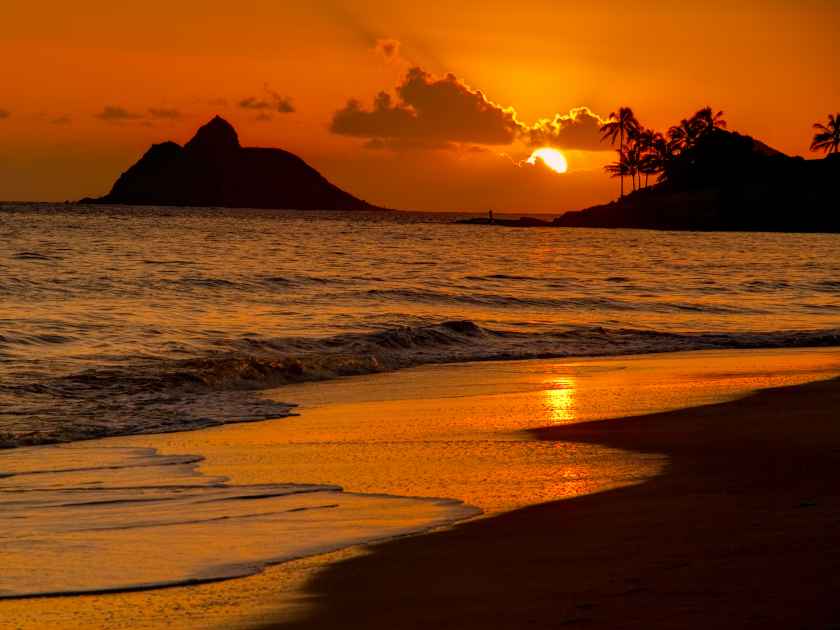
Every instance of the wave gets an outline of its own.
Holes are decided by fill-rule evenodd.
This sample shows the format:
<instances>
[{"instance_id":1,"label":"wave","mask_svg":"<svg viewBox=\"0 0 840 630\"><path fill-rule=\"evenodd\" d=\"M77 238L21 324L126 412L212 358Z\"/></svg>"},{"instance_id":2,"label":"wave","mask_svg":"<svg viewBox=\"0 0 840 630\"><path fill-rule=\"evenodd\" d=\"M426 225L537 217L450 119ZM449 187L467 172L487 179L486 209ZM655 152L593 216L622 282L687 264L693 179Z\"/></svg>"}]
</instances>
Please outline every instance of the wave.
<instances>
[{"instance_id":1,"label":"wave","mask_svg":"<svg viewBox=\"0 0 840 630\"><path fill-rule=\"evenodd\" d=\"M340 486L328 484L273 484L233 485L224 478L204 475L196 468L201 456L164 456L150 448L89 446L78 444L15 450L4 455L0 463L8 473L0 476L0 494L4 506L0 518L4 539L2 554L4 570L0 574L0 599L132 591L228 579L258 573L267 565L347 547L422 532L478 515L481 511L456 500L344 492ZM119 564L119 576L110 569Z\"/></svg>"},{"instance_id":2,"label":"wave","mask_svg":"<svg viewBox=\"0 0 840 630\"><path fill-rule=\"evenodd\" d=\"M90 369L64 376L12 385L0 383L0 410L0 447L54 443L123 434L156 433L204 428L215 425L283 417L293 413L294 403L280 403L267 399L259 392L289 384L395 370L425 364L478 361L623 355L713 349L784 348L840 346L840 329L803 331L723 333L673 333L649 330L578 327L552 332L514 332L486 328L466 319L431 325L401 327L366 333L347 333L330 337L255 338L250 336L219 342L220 351L193 358L176 360L144 359L124 365Z\"/></svg>"},{"instance_id":3,"label":"wave","mask_svg":"<svg viewBox=\"0 0 840 630\"><path fill-rule=\"evenodd\" d=\"M581 309L603 311L619 311L634 312L639 310L640 305L637 301L603 297L573 296L561 298L547 297L522 297L506 294L471 292L452 293L440 291L409 289L368 289L362 297L388 300L399 299L414 303L465 305L485 307L510 308L533 307L572 311L577 311ZM754 315L765 314L766 311L754 308L727 306L720 304L681 302L653 301L645 303L644 308L651 312L666 313L694 312L713 315ZM345 295L337 294L325 296L325 299L350 299L354 302L360 297L356 294ZM650 299L656 295L648 295Z\"/></svg>"}]
</instances>

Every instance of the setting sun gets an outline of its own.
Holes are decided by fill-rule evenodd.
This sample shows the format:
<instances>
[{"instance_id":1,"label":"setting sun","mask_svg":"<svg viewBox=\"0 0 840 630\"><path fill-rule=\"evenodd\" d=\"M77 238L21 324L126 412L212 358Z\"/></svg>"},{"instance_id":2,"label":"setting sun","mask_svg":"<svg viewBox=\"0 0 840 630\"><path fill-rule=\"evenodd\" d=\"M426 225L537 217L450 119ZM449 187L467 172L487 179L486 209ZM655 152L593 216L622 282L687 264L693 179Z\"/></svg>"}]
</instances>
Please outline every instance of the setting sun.
<instances>
[{"instance_id":1,"label":"setting sun","mask_svg":"<svg viewBox=\"0 0 840 630\"><path fill-rule=\"evenodd\" d=\"M558 150L550 148L541 148L534 151L526 162L532 164L536 164L536 160L539 159L550 169L558 173L566 173L568 169L568 164L564 155Z\"/></svg>"}]
</instances>

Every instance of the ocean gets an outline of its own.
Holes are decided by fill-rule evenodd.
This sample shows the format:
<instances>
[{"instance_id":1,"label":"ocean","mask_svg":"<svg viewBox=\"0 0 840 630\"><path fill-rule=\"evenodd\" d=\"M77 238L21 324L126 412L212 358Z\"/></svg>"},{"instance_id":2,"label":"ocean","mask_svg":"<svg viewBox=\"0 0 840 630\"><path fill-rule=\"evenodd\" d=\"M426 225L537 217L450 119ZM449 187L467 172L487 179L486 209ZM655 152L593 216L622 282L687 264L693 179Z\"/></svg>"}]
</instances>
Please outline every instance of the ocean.
<instances>
[{"instance_id":1,"label":"ocean","mask_svg":"<svg viewBox=\"0 0 840 630\"><path fill-rule=\"evenodd\" d=\"M453 215L5 205L0 214L0 446L36 445L112 435L165 432L288 415L293 407L261 396L261 391L289 383L392 370L422 364L498 359L636 354L692 349L827 346L840 344L840 234L706 233L569 229L513 229L453 225Z\"/></svg>"},{"instance_id":2,"label":"ocean","mask_svg":"<svg viewBox=\"0 0 840 630\"><path fill-rule=\"evenodd\" d=\"M641 414L729 399L753 390L837 374L837 353L786 350L840 344L840 235L677 233L615 230L515 229L454 225L452 215L330 213L12 205L0 208L0 441L0 603L19 627L41 627L59 608L31 606L31 596L121 592L253 576L269 565L436 528L470 518L642 482L669 465L663 456L531 439L536 426ZM174 600L190 628L205 591L177 590ZM103 620L94 600L77 627L125 627L122 618ZM272 601L272 581L266 581L261 599ZM743 348L768 349L745 353L715 352ZM657 357L660 352L711 350ZM241 614L251 605L230 604Z\"/></svg>"}]
</instances>

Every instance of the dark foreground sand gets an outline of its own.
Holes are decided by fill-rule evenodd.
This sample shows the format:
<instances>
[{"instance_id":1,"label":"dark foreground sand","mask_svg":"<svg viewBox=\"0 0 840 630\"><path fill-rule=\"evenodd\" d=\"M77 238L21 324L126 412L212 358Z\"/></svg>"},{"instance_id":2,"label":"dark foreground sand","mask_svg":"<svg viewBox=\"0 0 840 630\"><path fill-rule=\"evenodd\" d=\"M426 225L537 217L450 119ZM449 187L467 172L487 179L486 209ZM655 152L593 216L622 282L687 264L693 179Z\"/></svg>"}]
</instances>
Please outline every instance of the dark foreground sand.
<instances>
[{"instance_id":1,"label":"dark foreground sand","mask_svg":"<svg viewBox=\"0 0 840 630\"><path fill-rule=\"evenodd\" d=\"M624 449L668 454L672 463L663 475L640 485L529 508L426 536L399 540L374 547L371 554L326 567L307 587L319 602L307 619L270 628L681 628L840 628L840 379L763 392L735 402L635 418L587 423L535 431L540 439L596 443Z\"/></svg>"}]
</instances>

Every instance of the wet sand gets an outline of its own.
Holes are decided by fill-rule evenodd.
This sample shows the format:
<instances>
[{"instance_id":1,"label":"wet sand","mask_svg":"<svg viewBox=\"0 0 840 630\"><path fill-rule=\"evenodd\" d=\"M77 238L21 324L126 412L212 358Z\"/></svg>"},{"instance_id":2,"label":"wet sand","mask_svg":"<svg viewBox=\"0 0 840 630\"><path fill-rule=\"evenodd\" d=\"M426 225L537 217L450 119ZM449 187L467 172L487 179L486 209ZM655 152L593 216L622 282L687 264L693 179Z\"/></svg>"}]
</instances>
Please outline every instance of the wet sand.
<instances>
[{"instance_id":1,"label":"wet sand","mask_svg":"<svg viewBox=\"0 0 840 630\"><path fill-rule=\"evenodd\" d=\"M376 546L371 554L336 563L314 577L306 589L320 604L302 620L270 624L266 628L663 628L836 628L840 623L840 605L836 593L840 578L840 379L764 391L737 401L632 418L554 427L533 431L540 440L587 443L640 452L668 454L671 463L663 474L639 485L522 509L492 518L467 523L443 532Z\"/></svg>"},{"instance_id":2,"label":"wet sand","mask_svg":"<svg viewBox=\"0 0 840 630\"><path fill-rule=\"evenodd\" d=\"M816 610L820 600L814 589L830 590L832 559L796 556L832 552L831 528L840 523L835 501L829 504L840 452L829 410L840 408L840 386L818 384L713 407L585 424L575 422L642 414L738 398L757 388L802 383L839 374L840 355L836 349L707 352L575 360L551 360L442 366L283 388L270 393L279 400L301 402L300 417L175 434L109 439L101 444L154 447L164 454L197 453L205 456L202 473L228 476L233 483L333 482L353 491L458 497L482 508L490 516L440 533L281 564L253 577L212 584L134 593L0 602L0 622L16 628L129 628L159 629L287 627L555 627L564 623L623 627L692 627L689 611L700 628L716 620L725 627L749 627L742 616L729 623L720 602L738 596L763 628L778 615L761 598L781 607L778 591L795 593L783 580L810 588L776 627L809 627L793 621ZM775 567L787 564L810 572L812 580ZM547 424L557 425L542 432L529 429ZM561 497L568 500L525 508ZM755 406L768 395L775 400Z\"/></svg>"}]
</instances>

